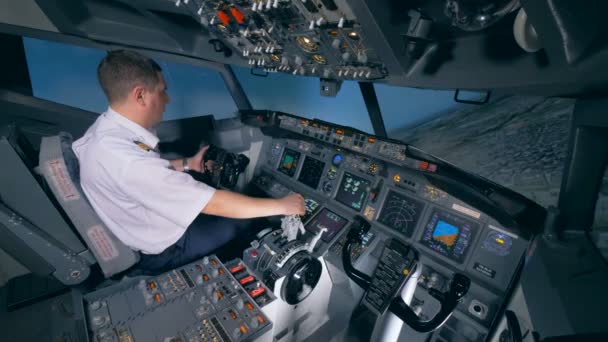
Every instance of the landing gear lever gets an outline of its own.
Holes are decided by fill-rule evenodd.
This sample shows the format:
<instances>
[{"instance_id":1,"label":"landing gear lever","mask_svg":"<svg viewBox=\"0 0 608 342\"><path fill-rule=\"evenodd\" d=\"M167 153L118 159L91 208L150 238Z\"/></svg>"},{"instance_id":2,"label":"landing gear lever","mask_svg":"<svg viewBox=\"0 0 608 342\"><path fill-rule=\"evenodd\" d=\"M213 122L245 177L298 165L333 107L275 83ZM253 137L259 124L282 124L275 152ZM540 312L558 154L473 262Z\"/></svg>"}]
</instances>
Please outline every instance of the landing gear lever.
<instances>
[{"instance_id":1,"label":"landing gear lever","mask_svg":"<svg viewBox=\"0 0 608 342\"><path fill-rule=\"evenodd\" d=\"M347 240L343 247L342 254L343 265L346 273L352 280L366 291L364 295L364 304L373 311L381 315L387 310L416 331L423 333L430 332L440 327L450 316L458 304L468 291L470 286L470 279L462 274L457 273L453 276L448 292L441 292L432 288L428 290L429 294L438 300L441 305L440 311L431 319L423 322L418 316L408 305L398 293L406 286L416 286L405 283L418 280L411 277L415 272L417 267L422 267L418 259L418 254L411 246L394 239L387 240L378 265L372 278L353 267L350 256L351 245L361 242L361 237L365 235L371 226L364 218L357 216L347 236Z\"/></svg>"}]
</instances>

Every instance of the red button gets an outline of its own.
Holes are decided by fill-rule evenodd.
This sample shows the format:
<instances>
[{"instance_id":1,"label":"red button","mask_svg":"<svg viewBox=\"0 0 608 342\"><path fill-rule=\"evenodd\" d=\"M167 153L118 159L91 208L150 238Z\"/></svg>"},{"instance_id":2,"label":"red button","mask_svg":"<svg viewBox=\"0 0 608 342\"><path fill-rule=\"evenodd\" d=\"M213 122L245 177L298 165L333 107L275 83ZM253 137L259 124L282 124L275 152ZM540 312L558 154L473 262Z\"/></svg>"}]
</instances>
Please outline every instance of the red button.
<instances>
[{"instance_id":1,"label":"red button","mask_svg":"<svg viewBox=\"0 0 608 342\"><path fill-rule=\"evenodd\" d=\"M262 287L255 289L249 292L249 293L251 296L251 297L255 298L260 295L264 293L265 291L266 290Z\"/></svg>"},{"instance_id":2,"label":"red button","mask_svg":"<svg viewBox=\"0 0 608 342\"><path fill-rule=\"evenodd\" d=\"M256 279L252 276L250 275L248 276L243 278L238 282L242 285L244 285L254 281Z\"/></svg>"},{"instance_id":3,"label":"red button","mask_svg":"<svg viewBox=\"0 0 608 342\"><path fill-rule=\"evenodd\" d=\"M258 255L257 250L252 250L251 255L253 258L257 258Z\"/></svg>"},{"instance_id":4,"label":"red button","mask_svg":"<svg viewBox=\"0 0 608 342\"><path fill-rule=\"evenodd\" d=\"M217 14L217 15L219 19L222 23L224 26L228 26L230 21L230 18L228 14L222 11L218 11Z\"/></svg>"},{"instance_id":5,"label":"red button","mask_svg":"<svg viewBox=\"0 0 608 342\"><path fill-rule=\"evenodd\" d=\"M241 264L236 266L235 266L231 268L230 267L230 272L233 274L237 273L243 270L244 270L245 266Z\"/></svg>"}]
</instances>

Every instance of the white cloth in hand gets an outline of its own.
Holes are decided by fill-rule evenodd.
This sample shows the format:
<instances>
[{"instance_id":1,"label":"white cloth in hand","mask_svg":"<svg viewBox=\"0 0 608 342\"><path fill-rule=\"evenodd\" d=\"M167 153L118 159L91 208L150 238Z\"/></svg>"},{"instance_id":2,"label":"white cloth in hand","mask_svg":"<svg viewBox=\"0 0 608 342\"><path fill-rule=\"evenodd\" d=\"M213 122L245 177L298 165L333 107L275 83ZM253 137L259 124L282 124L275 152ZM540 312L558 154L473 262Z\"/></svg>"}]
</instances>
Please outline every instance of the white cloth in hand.
<instances>
[{"instance_id":1,"label":"white cloth in hand","mask_svg":"<svg viewBox=\"0 0 608 342\"><path fill-rule=\"evenodd\" d=\"M305 230L299 215L290 215L284 217L281 219L282 223L281 222L281 227L283 231L282 235L289 241L292 241L296 239L298 235L298 231L304 234Z\"/></svg>"}]
</instances>

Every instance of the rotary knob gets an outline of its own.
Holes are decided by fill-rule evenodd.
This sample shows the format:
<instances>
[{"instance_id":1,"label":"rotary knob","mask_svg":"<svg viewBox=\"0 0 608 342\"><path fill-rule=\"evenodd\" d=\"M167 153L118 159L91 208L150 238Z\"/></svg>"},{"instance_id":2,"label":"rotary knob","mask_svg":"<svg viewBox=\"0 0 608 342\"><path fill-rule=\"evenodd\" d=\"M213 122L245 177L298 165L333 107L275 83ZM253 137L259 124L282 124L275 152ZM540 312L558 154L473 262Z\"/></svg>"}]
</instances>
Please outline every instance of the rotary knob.
<instances>
[{"instance_id":1,"label":"rotary knob","mask_svg":"<svg viewBox=\"0 0 608 342\"><path fill-rule=\"evenodd\" d=\"M240 297L236 303L236 305L237 309L242 310L244 307L244 303L243 299L240 299Z\"/></svg>"},{"instance_id":2,"label":"rotary knob","mask_svg":"<svg viewBox=\"0 0 608 342\"><path fill-rule=\"evenodd\" d=\"M212 269L211 274L212 277L215 278L219 275L219 273L218 269Z\"/></svg>"},{"instance_id":3,"label":"rotary knob","mask_svg":"<svg viewBox=\"0 0 608 342\"><path fill-rule=\"evenodd\" d=\"M323 187L322 188L325 193L331 193L332 189L333 191L333 186L331 182L327 181L323 183Z\"/></svg>"},{"instance_id":4,"label":"rotary knob","mask_svg":"<svg viewBox=\"0 0 608 342\"><path fill-rule=\"evenodd\" d=\"M107 318L103 316L95 316L94 318L93 316L92 322L95 326L99 327L104 326L107 321Z\"/></svg>"},{"instance_id":5,"label":"rotary knob","mask_svg":"<svg viewBox=\"0 0 608 342\"><path fill-rule=\"evenodd\" d=\"M100 301L96 301L92 302L89 306L90 310L94 310L93 311L100 309L102 305Z\"/></svg>"},{"instance_id":6,"label":"rotary knob","mask_svg":"<svg viewBox=\"0 0 608 342\"><path fill-rule=\"evenodd\" d=\"M214 290L213 286L211 285L207 285L205 288L205 292L208 296L212 294Z\"/></svg>"},{"instance_id":7,"label":"rotary knob","mask_svg":"<svg viewBox=\"0 0 608 342\"><path fill-rule=\"evenodd\" d=\"M341 44L341 43L340 39L337 39L337 38L333 40L331 44L332 48L337 49L339 49Z\"/></svg>"},{"instance_id":8,"label":"rotary knob","mask_svg":"<svg viewBox=\"0 0 608 342\"><path fill-rule=\"evenodd\" d=\"M437 286L440 279L440 275L434 272L432 273L431 273L428 280L427 285L428 288L434 288Z\"/></svg>"},{"instance_id":9,"label":"rotary knob","mask_svg":"<svg viewBox=\"0 0 608 342\"><path fill-rule=\"evenodd\" d=\"M368 57L366 53L364 52L359 52L357 56L357 60L358 62L363 64L367 63L368 59Z\"/></svg>"},{"instance_id":10,"label":"rotary knob","mask_svg":"<svg viewBox=\"0 0 608 342\"><path fill-rule=\"evenodd\" d=\"M233 334L232 334L234 338L238 338L237 339L242 336L242 331L241 333L240 327L239 329L238 327L233 330Z\"/></svg>"},{"instance_id":11,"label":"rotary knob","mask_svg":"<svg viewBox=\"0 0 608 342\"><path fill-rule=\"evenodd\" d=\"M209 259L208 257L204 257L203 259L203 263L204 265L208 265L209 263Z\"/></svg>"}]
</instances>

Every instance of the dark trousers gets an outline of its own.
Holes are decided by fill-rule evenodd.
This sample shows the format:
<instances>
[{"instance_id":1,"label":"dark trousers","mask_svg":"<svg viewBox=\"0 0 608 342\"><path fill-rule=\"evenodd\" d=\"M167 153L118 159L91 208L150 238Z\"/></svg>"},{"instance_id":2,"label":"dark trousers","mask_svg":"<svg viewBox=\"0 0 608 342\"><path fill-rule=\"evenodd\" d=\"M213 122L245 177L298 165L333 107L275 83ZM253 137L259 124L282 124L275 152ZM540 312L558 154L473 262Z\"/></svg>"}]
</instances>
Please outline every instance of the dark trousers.
<instances>
[{"instance_id":1,"label":"dark trousers","mask_svg":"<svg viewBox=\"0 0 608 342\"><path fill-rule=\"evenodd\" d=\"M240 239L247 240L244 242L251 242L254 231L248 229L253 221L247 220L230 219L222 217L206 215L199 215L188 228L182 237L174 244L161 253L156 255L149 255L141 253L141 257L138 269L150 272L161 272L181 266L210 254L231 240Z\"/></svg>"}]
</instances>

